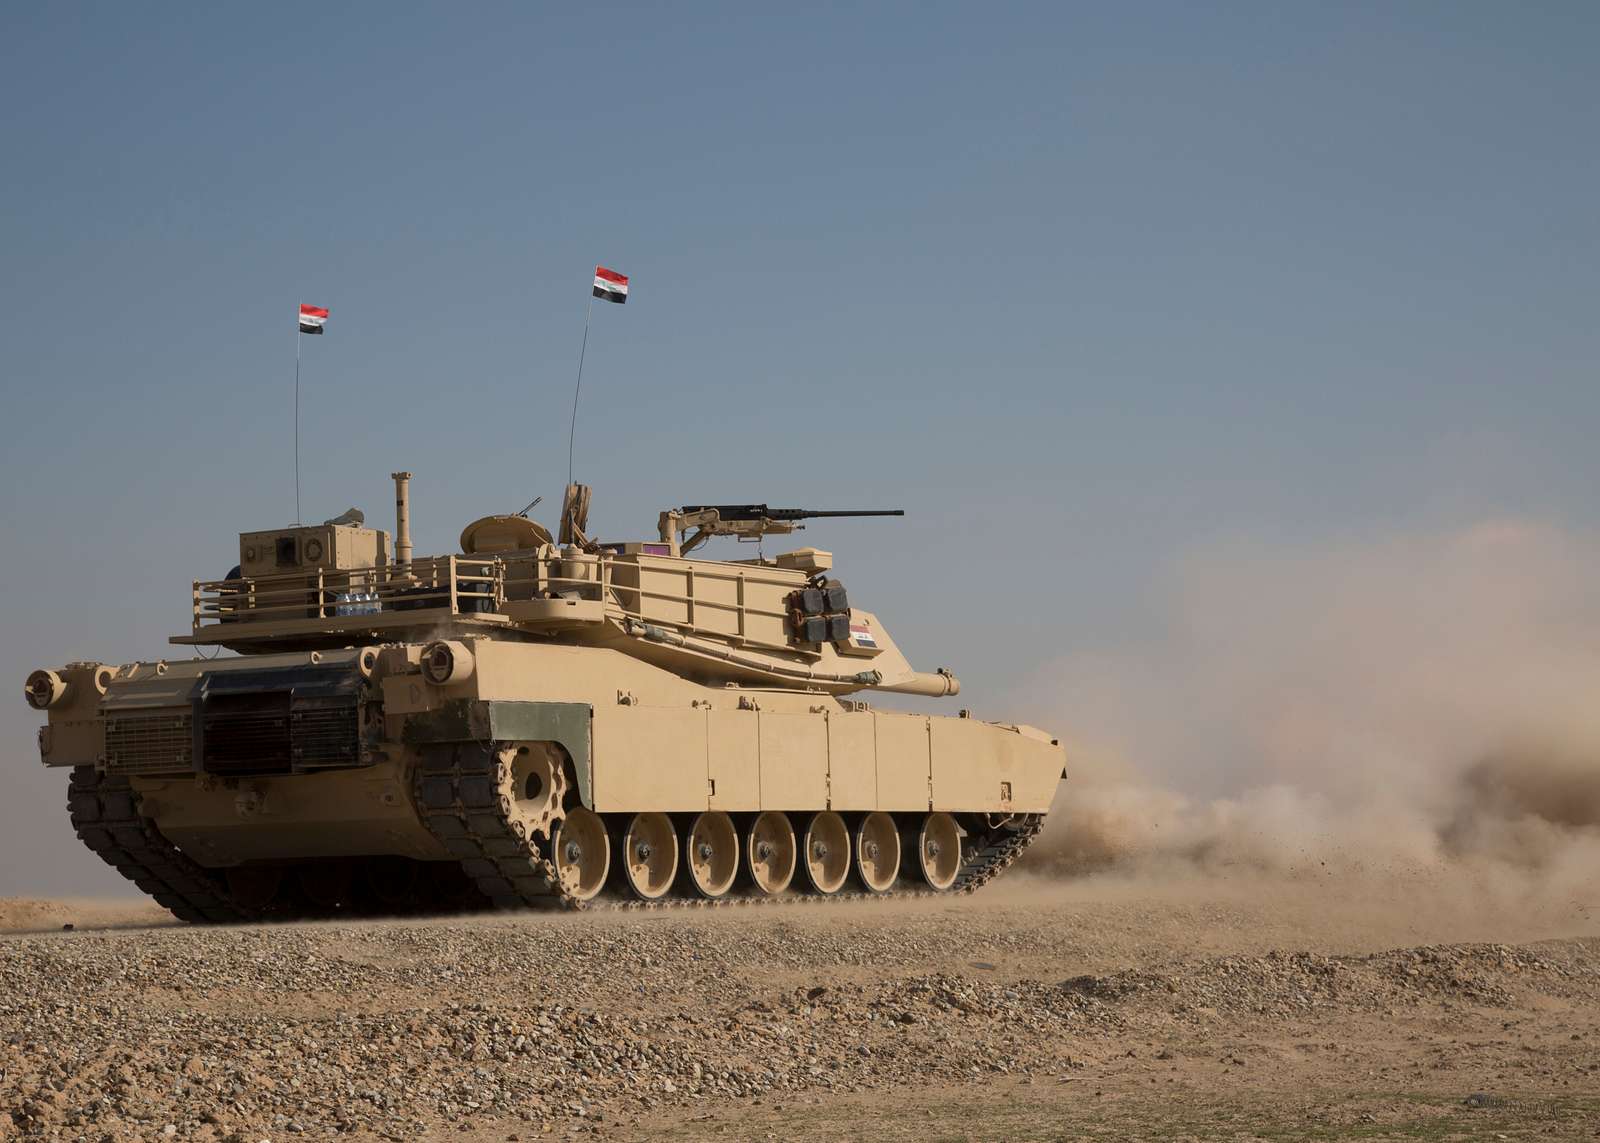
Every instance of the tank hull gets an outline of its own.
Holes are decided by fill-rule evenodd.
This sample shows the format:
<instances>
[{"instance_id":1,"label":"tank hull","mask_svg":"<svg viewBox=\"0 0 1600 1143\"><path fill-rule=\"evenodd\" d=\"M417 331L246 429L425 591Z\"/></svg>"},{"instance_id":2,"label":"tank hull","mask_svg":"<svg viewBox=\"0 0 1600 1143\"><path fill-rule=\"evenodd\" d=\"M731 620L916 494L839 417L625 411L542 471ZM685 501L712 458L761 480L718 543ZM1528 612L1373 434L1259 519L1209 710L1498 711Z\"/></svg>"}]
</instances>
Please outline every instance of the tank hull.
<instances>
[{"instance_id":1,"label":"tank hull","mask_svg":"<svg viewBox=\"0 0 1600 1143\"><path fill-rule=\"evenodd\" d=\"M861 892L972 889L1005 866L1037 831L1063 773L1063 751L1046 734L1028 727L891 711L818 691L738 686L697 680L612 647L481 638L440 645L419 643L209 660L70 667L40 742L46 764L74 767L69 810L84 843L182 917L207 922L496 906L578 905L619 897L657 902L840 892L832 882L847 852L848 882Z\"/></svg>"}]
</instances>

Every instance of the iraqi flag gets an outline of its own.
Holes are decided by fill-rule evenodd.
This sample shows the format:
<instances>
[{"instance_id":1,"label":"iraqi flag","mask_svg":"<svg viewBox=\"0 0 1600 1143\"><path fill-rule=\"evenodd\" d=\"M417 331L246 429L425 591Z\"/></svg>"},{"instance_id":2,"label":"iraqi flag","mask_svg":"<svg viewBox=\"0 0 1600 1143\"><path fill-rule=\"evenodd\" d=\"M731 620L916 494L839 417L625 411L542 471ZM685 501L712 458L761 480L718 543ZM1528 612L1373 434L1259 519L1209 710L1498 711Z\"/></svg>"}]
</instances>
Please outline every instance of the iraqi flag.
<instances>
[{"instance_id":1,"label":"iraqi flag","mask_svg":"<svg viewBox=\"0 0 1600 1143\"><path fill-rule=\"evenodd\" d=\"M596 266L593 287L593 297L621 304L626 304L628 292L628 280L626 276L601 266Z\"/></svg>"},{"instance_id":2,"label":"iraqi flag","mask_svg":"<svg viewBox=\"0 0 1600 1143\"><path fill-rule=\"evenodd\" d=\"M322 334L330 311L326 308L302 304L299 307L299 332L303 334Z\"/></svg>"}]
</instances>

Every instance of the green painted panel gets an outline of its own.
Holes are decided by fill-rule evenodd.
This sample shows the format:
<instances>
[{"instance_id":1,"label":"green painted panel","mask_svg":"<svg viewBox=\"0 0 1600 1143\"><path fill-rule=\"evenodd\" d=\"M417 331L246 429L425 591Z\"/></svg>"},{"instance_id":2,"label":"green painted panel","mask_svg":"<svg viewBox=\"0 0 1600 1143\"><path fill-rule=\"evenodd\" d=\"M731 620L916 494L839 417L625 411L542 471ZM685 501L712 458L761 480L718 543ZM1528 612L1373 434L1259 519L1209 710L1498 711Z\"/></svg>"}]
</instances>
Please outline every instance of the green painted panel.
<instances>
[{"instance_id":1,"label":"green painted panel","mask_svg":"<svg viewBox=\"0 0 1600 1143\"><path fill-rule=\"evenodd\" d=\"M576 703L467 700L455 700L436 711L407 718L403 739L409 744L467 741L549 741L561 744L574 761L582 803L593 806L592 776L591 709L588 704Z\"/></svg>"},{"instance_id":2,"label":"green painted panel","mask_svg":"<svg viewBox=\"0 0 1600 1143\"><path fill-rule=\"evenodd\" d=\"M588 704L574 703L496 701L488 703L491 738L498 741L553 741L561 744L574 761L581 800L586 806L593 807L591 728L591 709Z\"/></svg>"}]
</instances>

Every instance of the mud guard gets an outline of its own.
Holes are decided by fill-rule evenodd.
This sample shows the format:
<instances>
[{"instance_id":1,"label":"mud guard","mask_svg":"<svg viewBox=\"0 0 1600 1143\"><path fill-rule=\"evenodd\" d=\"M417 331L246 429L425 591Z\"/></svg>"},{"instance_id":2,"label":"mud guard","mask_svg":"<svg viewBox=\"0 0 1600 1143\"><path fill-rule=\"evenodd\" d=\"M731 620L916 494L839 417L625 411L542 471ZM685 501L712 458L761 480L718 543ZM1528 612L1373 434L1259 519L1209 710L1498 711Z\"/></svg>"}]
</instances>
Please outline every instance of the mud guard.
<instances>
[{"instance_id":1,"label":"mud guard","mask_svg":"<svg viewBox=\"0 0 1600 1143\"><path fill-rule=\"evenodd\" d=\"M489 743L497 741L556 742L574 762L581 804L593 809L591 724L592 708L588 703L576 703L460 699L449 701L440 710L408 716L402 740L409 746L445 742L474 742Z\"/></svg>"}]
</instances>

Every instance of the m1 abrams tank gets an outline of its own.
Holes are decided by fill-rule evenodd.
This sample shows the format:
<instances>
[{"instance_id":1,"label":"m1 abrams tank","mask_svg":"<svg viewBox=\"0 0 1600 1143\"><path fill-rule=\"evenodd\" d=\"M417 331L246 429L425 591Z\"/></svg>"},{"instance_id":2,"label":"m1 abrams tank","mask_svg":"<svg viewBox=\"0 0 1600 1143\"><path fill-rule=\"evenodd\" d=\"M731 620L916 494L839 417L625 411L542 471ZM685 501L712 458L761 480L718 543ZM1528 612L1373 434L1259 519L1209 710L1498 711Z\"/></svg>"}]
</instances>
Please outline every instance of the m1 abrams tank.
<instances>
[{"instance_id":1,"label":"m1 abrams tank","mask_svg":"<svg viewBox=\"0 0 1600 1143\"><path fill-rule=\"evenodd\" d=\"M864 697L876 691L946 698L960 689L952 673L913 671L875 615L851 604L826 552L806 547L765 558L720 561L691 554L715 536L755 539L795 531L808 516L900 514L769 509L764 505L691 506L662 513L656 540L600 544L587 536L588 487L568 486L558 538L524 514L483 517L466 527L459 554L414 559L409 538L408 473L396 473L396 542L352 512L329 523L241 534L238 567L223 579L193 583L191 630L170 642L236 654L118 665L82 661L28 676L26 701L49 716L38 737L44 764L71 769L67 809L81 841L177 916L193 923L586 904L600 898L649 903L972 890L1008 866L1038 832L1063 770L1063 749L1048 734L1027 726L874 709Z\"/></svg>"}]
</instances>

